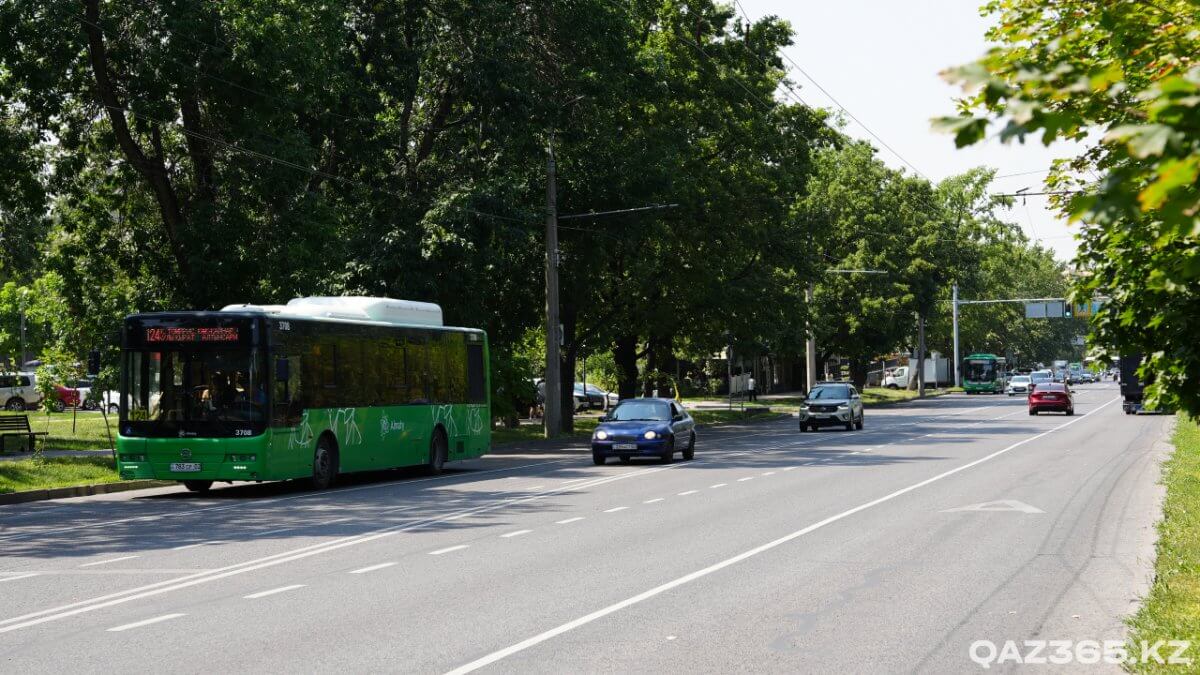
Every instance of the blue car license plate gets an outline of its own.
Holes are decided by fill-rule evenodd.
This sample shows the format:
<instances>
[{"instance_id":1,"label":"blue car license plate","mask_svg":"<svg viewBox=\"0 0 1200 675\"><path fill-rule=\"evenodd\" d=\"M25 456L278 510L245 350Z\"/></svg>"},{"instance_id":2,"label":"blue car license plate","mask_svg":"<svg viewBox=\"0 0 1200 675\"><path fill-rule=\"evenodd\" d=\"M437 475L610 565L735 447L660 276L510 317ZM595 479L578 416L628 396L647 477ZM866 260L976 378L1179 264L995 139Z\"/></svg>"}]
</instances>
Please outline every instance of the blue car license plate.
<instances>
[{"instance_id":1,"label":"blue car license plate","mask_svg":"<svg viewBox=\"0 0 1200 675\"><path fill-rule=\"evenodd\" d=\"M614 443L612 447L616 450L637 450L638 447L636 443Z\"/></svg>"}]
</instances>

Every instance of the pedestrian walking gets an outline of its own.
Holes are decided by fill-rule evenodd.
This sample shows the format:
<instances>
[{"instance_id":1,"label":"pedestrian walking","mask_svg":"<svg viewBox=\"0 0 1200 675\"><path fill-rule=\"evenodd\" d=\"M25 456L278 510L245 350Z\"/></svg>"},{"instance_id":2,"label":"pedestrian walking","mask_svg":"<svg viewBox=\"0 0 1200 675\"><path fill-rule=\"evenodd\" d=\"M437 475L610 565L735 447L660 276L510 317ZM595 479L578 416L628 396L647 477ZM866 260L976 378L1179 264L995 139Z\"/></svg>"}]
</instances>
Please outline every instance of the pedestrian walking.
<instances>
[{"instance_id":1,"label":"pedestrian walking","mask_svg":"<svg viewBox=\"0 0 1200 675\"><path fill-rule=\"evenodd\" d=\"M748 400L753 402L757 400L756 395L756 381L752 374L748 379Z\"/></svg>"}]
</instances>

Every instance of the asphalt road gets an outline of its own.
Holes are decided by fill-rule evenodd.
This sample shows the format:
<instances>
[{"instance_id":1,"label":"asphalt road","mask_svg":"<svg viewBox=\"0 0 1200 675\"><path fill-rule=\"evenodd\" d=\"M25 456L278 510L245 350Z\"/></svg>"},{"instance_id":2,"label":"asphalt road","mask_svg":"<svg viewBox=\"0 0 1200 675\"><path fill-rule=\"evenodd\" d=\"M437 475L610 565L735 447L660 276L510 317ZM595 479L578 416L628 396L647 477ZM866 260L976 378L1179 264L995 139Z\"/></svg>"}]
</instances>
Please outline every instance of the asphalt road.
<instances>
[{"instance_id":1,"label":"asphalt road","mask_svg":"<svg viewBox=\"0 0 1200 675\"><path fill-rule=\"evenodd\" d=\"M172 489L0 507L0 670L7 672L441 672L480 669L493 672L961 672L980 669L968 656L976 640L1122 640L1123 624L1149 580L1166 417L1122 415L1115 385L1079 386L1076 416L1027 416L1022 398L950 396L915 405L868 411L865 431L798 433L794 419L711 431L700 436L695 461L597 466L581 450L487 456L434 479L403 472L355 480L333 491L312 494L284 484L230 487L199 497Z\"/></svg>"}]
</instances>

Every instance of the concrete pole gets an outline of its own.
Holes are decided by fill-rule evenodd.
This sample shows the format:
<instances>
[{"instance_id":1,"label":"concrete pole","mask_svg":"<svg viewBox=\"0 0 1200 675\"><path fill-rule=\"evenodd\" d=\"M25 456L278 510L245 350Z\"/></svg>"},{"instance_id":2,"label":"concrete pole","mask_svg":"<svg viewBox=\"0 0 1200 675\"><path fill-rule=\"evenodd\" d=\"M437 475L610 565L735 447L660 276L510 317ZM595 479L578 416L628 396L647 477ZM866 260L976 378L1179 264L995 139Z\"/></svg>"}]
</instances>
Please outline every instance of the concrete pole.
<instances>
[{"instance_id":1,"label":"concrete pole","mask_svg":"<svg viewBox=\"0 0 1200 675\"><path fill-rule=\"evenodd\" d=\"M811 391L816 383L816 348L814 327L810 322L807 327L806 352L806 392ZM811 317L812 306L814 298L815 288L815 283L809 282L806 292L806 298L807 306Z\"/></svg>"},{"instance_id":2,"label":"concrete pole","mask_svg":"<svg viewBox=\"0 0 1200 675\"><path fill-rule=\"evenodd\" d=\"M925 352L926 348L925 339L925 315L921 313L918 319L918 342L919 346L918 361L918 370L917 374L918 380L918 397L922 399L925 395L926 380L925 375Z\"/></svg>"},{"instance_id":3,"label":"concrete pole","mask_svg":"<svg viewBox=\"0 0 1200 675\"><path fill-rule=\"evenodd\" d=\"M546 256L545 264L546 294L546 368L544 414L545 436L552 439L561 433L560 343L559 296L558 271L559 258L557 230L556 181L556 167L551 136L548 146L547 175Z\"/></svg>"},{"instance_id":4,"label":"concrete pole","mask_svg":"<svg viewBox=\"0 0 1200 675\"><path fill-rule=\"evenodd\" d=\"M954 372L954 381L956 387L962 387L960 345L959 340L959 318L958 295L958 288L956 284L952 286L952 316L953 338L953 361L952 365Z\"/></svg>"}]
</instances>

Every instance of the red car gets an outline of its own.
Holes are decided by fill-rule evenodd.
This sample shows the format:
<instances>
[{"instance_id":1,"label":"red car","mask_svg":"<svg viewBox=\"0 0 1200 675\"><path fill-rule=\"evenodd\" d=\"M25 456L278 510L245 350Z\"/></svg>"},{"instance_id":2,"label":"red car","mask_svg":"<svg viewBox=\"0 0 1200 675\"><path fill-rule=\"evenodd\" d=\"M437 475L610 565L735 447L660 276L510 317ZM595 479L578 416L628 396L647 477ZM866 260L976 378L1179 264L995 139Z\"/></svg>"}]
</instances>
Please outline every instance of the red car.
<instances>
[{"instance_id":1,"label":"red car","mask_svg":"<svg viewBox=\"0 0 1200 675\"><path fill-rule=\"evenodd\" d=\"M1068 386L1062 383L1049 382L1036 384L1027 398L1029 415L1036 415L1043 411L1058 411L1070 416L1074 414L1074 406L1072 393Z\"/></svg>"},{"instance_id":2,"label":"red car","mask_svg":"<svg viewBox=\"0 0 1200 675\"><path fill-rule=\"evenodd\" d=\"M51 404L51 408L57 412L61 412L67 408L72 407L81 407L82 391L78 388L71 388L60 384L55 386L57 394L57 400Z\"/></svg>"}]
</instances>

